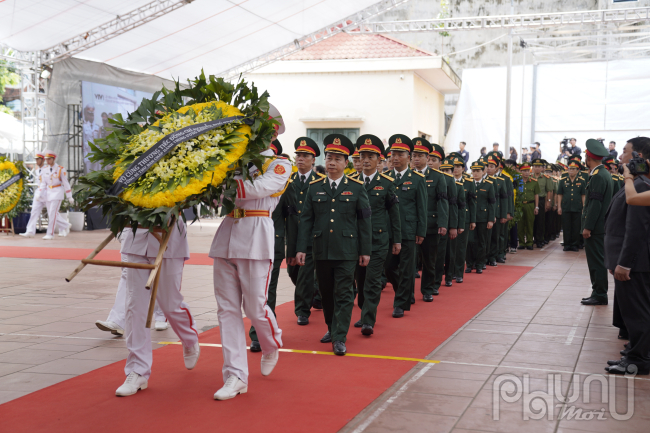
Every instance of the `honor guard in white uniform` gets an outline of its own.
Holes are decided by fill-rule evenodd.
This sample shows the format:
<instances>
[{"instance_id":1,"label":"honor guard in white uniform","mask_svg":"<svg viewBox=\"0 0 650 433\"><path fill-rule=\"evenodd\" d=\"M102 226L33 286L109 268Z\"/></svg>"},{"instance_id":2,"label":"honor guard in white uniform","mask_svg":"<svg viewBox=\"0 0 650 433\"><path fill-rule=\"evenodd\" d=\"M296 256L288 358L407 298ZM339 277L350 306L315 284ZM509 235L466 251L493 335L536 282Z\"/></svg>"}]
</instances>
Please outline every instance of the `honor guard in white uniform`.
<instances>
[{"instance_id":1,"label":"honor guard in white uniform","mask_svg":"<svg viewBox=\"0 0 650 433\"><path fill-rule=\"evenodd\" d=\"M245 312L255 328L262 350L261 371L264 376L269 375L277 363L279 353L278 349L282 347L281 331L270 307L266 304L269 281L273 265L275 241L274 226L271 215L280 200L280 196L287 186L292 169L289 160L279 157L275 157L266 161L261 171L253 174L254 182L243 180L241 175L234 176L238 184L234 211L225 218L219 227L213 241L209 255L214 261L214 285L218 308L218 316L224 362L222 371L225 384L213 397L218 400L227 400L247 391L248 373L245 330L241 311L242 303ZM265 150L261 155L273 157L273 150Z\"/></svg>"},{"instance_id":2,"label":"honor guard in white uniform","mask_svg":"<svg viewBox=\"0 0 650 433\"><path fill-rule=\"evenodd\" d=\"M66 197L72 204L73 202L70 185L67 178L67 171L61 166L55 163L56 155L51 149L45 152L46 165L41 171L39 189L44 189L46 196L46 202L48 217L48 227L46 235L42 239L47 240L54 239L54 230L56 226L59 230L59 236L65 236L69 233L70 223L61 216L59 210L62 200Z\"/></svg>"},{"instance_id":3,"label":"honor guard in white uniform","mask_svg":"<svg viewBox=\"0 0 650 433\"><path fill-rule=\"evenodd\" d=\"M190 257L186 233L186 225L182 220L178 220L171 229L172 233L167 246L160 271L157 301L174 331L182 341L185 366L189 370L194 369L200 354L200 349L194 319L180 292L184 262ZM145 287L150 271L145 269L126 268L126 313L125 318L126 342L129 353L126 361L125 372L127 376L125 383L117 389L116 396L127 396L135 394L139 389L146 389L151 372L152 356L151 333L145 326L149 303L150 293ZM127 262L153 264L159 250L159 241L144 228L137 229L135 235L131 228L125 228L120 237L122 256Z\"/></svg>"},{"instance_id":4,"label":"honor guard in white uniform","mask_svg":"<svg viewBox=\"0 0 650 433\"><path fill-rule=\"evenodd\" d=\"M34 177L37 184L34 194L31 210L30 218L27 225L26 232L20 234L20 236L29 237L34 237L36 230L36 226L41 215L42 210L46 206L47 192L42 188L41 179L41 172L45 169L44 161L45 159L44 152L38 152L36 155L36 166L34 170Z\"/></svg>"}]
</instances>

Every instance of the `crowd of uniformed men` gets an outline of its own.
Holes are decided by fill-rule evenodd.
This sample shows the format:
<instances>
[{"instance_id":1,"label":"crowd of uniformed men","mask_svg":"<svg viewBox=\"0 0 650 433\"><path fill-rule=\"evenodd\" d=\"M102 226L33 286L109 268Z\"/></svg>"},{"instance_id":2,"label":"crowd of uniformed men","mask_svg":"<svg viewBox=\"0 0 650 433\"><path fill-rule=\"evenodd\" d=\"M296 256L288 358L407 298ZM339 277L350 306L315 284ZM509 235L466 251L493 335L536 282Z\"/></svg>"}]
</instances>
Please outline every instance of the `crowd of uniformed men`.
<instances>
[{"instance_id":1,"label":"crowd of uniformed men","mask_svg":"<svg viewBox=\"0 0 650 433\"><path fill-rule=\"evenodd\" d=\"M585 246L582 231L598 218L597 200L591 199L593 210L589 211L589 173L578 156L572 157L567 164L549 164L540 158L520 165L511 160L506 161L499 152L492 152L467 166L459 152L446 154L442 147L419 137L412 139L399 133L390 137L387 149L378 137L368 134L360 136L355 144L343 134L332 134L324 138L325 174L316 172L315 162L322 148L309 137L299 137L294 144L296 170L273 215L276 240L274 265L269 290L268 304L273 310L281 261L287 258L288 272L295 287L295 311L298 325L308 325L312 308L322 309L328 329L320 342L333 344L334 353L344 356L346 338L352 318L355 295L361 313L354 325L367 337L373 334L382 290L390 283L394 290L392 318L402 318L416 300L415 278L421 278L420 290L423 302L432 302L444 281L445 286L462 283L465 272L483 274L487 267L505 263L507 253L516 253L517 249L541 248L564 232L564 251L577 251ZM588 305L603 303L600 297L601 275L592 275L593 294L582 302ZM623 184L614 160L604 160L616 191ZM599 141L588 140L589 155L605 157L607 152ZM251 350L260 351L254 329L250 329ZM597 244L601 252L587 251L587 255L602 256L602 244ZM281 144L274 141L275 154L282 154ZM515 225L515 208L522 211ZM353 171L348 170L348 157L352 159ZM503 168L511 165L510 176Z\"/></svg>"}]
</instances>

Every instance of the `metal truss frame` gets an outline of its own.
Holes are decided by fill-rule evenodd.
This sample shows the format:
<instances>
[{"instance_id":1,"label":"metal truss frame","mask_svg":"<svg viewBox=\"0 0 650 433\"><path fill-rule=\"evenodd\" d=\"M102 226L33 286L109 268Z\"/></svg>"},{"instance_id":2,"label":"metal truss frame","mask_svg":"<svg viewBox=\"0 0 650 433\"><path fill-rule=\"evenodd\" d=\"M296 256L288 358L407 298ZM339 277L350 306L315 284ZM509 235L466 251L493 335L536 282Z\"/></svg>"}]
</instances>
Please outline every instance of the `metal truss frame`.
<instances>
[{"instance_id":1,"label":"metal truss frame","mask_svg":"<svg viewBox=\"0 0 650 433\"><path fill-rule=\"evenodd\" d=\"M290 43L236 66L218 73L226 80L232 80L236 78L241 74L247 73L260 68L322 41L342 32L346 32L358 27L365 22L382 14L390 10L405 4L411 0L383 0L368 7L354 14L337 21L328 26L297 39Z\"/></svg>"},{"instance_id":2,"label":"metal truss frame","mask_svg":"<svg viewBox=\"0 0 650 433\"><path fill-rule=\"evenodd\" d=\"M69 57L116 37L178 9L190 3L195 0L155 0L97 27L72 38L57 44L45 50L41 51L42 61L45 64L51 64Z\"/></svg>"}]
</instances>

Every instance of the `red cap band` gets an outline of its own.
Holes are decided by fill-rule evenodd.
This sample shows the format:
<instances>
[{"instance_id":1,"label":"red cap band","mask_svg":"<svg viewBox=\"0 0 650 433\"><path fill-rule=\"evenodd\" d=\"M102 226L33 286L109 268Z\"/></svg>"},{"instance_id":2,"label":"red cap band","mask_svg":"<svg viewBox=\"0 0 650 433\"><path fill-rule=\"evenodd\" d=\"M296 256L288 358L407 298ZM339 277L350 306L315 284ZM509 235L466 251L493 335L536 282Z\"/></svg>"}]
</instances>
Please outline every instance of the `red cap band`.
<instances>
[{"instance_id":1,"label":"red cap band","mask_svg":"<svg viewBox=\"0 0 650 433\"><path fill-rule=\"evenodd\" d=\"M601 160L605 157L598 156L592 153L588 150L585 150L585 153L591 158L595 160Z\"/></svg>"},{"instance_id":2,"label":"red cap band","mask_svg":"<svg viewBox=\"0 0 650 433\"><path fill-rule=\"evenodd\" d=\"M364 152L362 151L369 152L373 152L381 154L381 152L379 148L377 146L373 145L364 144L359 148L359 152Z\"/></svg>"},{"instance_id":3,"label":"red cap band","mask_svg":"<svg viewBox=\"0 0 650 433\"><path fill-rule=\"evenodd\" d=\"M297 147L296 152L303 152L310 153L314 155L315 155L315 151L310 147L306 146L298 146L298 149Z\"/></svg>"},{"instance_id":4,"label":"red cap band","mask_svg":"<svg viewBox=\"0 0 650 433\"><path fill-rule=\"evenodd\" d=\"M332 144L328 144L325 149L325 152L331 152L340 153L345 155L348 156L350 155L349 150L347 147L340 145Z\"/></svg>"}]
</instances>

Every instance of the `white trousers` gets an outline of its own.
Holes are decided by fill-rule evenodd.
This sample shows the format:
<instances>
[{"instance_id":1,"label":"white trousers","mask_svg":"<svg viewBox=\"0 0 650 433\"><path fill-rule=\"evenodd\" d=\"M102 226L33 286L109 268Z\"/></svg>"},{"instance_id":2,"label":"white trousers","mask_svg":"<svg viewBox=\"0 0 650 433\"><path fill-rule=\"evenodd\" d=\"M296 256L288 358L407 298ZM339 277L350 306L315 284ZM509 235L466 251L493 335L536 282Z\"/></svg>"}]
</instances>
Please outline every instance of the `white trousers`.
<instances>
[{"instance_id":1,"label":"white trousers","mask_svg":"<svg viewBox=\"0 0 650 433\"><path fill-rule=\"evenodd\" d=\"M281 330L278 326L275 316L266 303L270 276L273 265L273 260L228 259L214 258L214 281L215 295L218 305L218 316L224 362L222 370L224 383L230 375L234 375L244 382L248 384L248 372L246 342L246 330L244 326L242 312L242 304L246 315L251 321L256 331L264 355L282 347Z\"/></svg>"},{"instance_id":2,"label":"white trousers","mask_svg":"<svg viewBox=\"0 0 650 433\"><path fill-rule=\"evenodd\" d=\"M126 313L126 342L129 353L126 363L125 370L126 375L135 372L148 379L151 375L152 355L151 330L145 327L150 296L150 292L145 288L147 279L150 274L149 270L126 268L126 286L127 290ZM184 346L190 347L198 342L198 333L195 327L195 322L180 292L184 262L183 258L163 259L157 295L157 301L174 331L180 339ZM154 264L155 259L131 254L126 254L128 262ZM179 364L183 360L179 356Z\"/></svg>"},{"instance_id":3,"label":"white trousers","mask_svg":"<svg viewBox=\"0 0 650 433\"><path fill-rule=\"evenodd\" d=\"M35 235L36 231L36 226L40 218L42 210L46 205L46 202L41 200L35 200L32 204L32 208L29 220L27 225L26 234L31 235Z\"/></svg>"},{"instance_id":4,"label":"white trousers","mask_svg":"<svg viewBox=\"0 0 650 433\"><path fill-rule=\"evenodd\" d=\"M106 320L114 323L123 329L125 329L126 323L125 319L127 296L127 268L122 268L121 275L114 304ZM160 308L158 302L156 302L154 312L154 320L158 322L165 322L166 320L164 314ZM122 261L128 261L128 257L126 254L122 254Z\"/></svg>"},{"instance_id":5,"label":"white trousers","mask_svg":"<svg viewBox=\"0 0 650 433\"><path fill-rule=\"evenodd\" d=\"M48 225L47 234L54 236L54 232L55 228L62 230L69 229L70 223L63 218L59 211L61 202L61 200L47 200Z\"/></svg>"}]
</instances>

